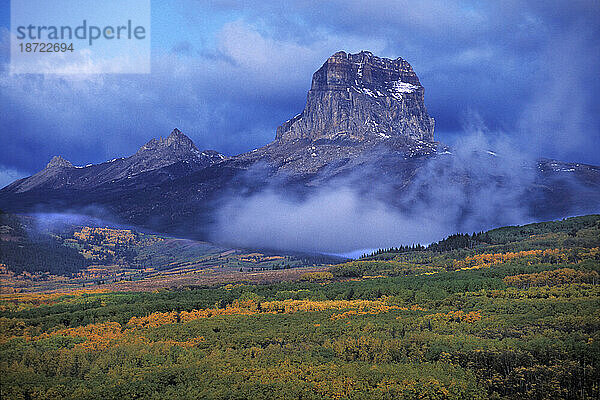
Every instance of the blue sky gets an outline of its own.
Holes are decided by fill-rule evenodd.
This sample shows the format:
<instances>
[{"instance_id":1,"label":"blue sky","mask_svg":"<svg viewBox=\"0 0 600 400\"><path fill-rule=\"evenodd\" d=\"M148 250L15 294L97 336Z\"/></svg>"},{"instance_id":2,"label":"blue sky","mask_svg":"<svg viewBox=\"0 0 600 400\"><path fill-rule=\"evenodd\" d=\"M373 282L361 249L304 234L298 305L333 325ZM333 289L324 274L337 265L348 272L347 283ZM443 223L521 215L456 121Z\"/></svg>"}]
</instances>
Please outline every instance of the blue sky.
<instances>
[{"instance_id":1,"label":"blue sky","mask_svg":"<svg viewBox=\"0 0 600 400\"><path fill-rule=\"evenodd\" d=\"M420 2L371 0L291 1L152 1L152 73L148 75L8 75L10 12L6 1L0 7L0 186L40 170L55 153L81 165L131 154L152 137L165 136L176 126L193 139L200 149L210 148L232 155L264 145L273 139L277 126L302 110L313 72L332 54L339 50L354 52L367 49L378 55L409 60L426 89L425 99L429 112L436 120L436 140L454 144L473 120L486 127L486 135L507 137L534 156L542 156L600 165L600 3L596 1L506 1L498 2L425 0Z\"/></svg>"}]
</instances>

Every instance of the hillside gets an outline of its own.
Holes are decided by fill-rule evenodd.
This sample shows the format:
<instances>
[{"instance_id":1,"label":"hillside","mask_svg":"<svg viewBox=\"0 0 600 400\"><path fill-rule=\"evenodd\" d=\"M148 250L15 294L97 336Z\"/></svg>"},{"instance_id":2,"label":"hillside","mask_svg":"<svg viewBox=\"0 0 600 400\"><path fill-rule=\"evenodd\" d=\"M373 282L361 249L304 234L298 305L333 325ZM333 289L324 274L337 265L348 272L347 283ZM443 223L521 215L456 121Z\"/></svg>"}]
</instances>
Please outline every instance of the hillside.
<instances>
[{"instance_id":1,"label":"hillside","mask_svg":"<svg viewBox=\"0 0 600 400\"><path fill-rule=\"evenodd\" d=\"M238 280L259 282L285 279L285 275L297 276L309 269L319 268L324 264L339 262L342 258L315 254L282 252L260 249L244 249L220 246L210 243L142 232L136 229L85 217L65 215L33 215L25 216L0 213L0 278L2 282L2 292L25 291L74 290L90 286L122 290L147 290L173 286L210 284Z\"/></svg>"},{"instance_id":2,"label":"hillside","mask_svg":"<svg viewBox=\"0 0 600 400\"><path fill-rule=\"evenodd\" d=\"M306 273L293 280L269 284L242 283L144 292L79 291L68 293L26 293L2 295L0 305L0 370L2 399L35 398L95 399L100 398L169 398L440 399L592 399L600 395L600 214L549 222L502 228L471 235L453 235L433 245L389 249L319 271Z\"/></svg>"}]
</instances>

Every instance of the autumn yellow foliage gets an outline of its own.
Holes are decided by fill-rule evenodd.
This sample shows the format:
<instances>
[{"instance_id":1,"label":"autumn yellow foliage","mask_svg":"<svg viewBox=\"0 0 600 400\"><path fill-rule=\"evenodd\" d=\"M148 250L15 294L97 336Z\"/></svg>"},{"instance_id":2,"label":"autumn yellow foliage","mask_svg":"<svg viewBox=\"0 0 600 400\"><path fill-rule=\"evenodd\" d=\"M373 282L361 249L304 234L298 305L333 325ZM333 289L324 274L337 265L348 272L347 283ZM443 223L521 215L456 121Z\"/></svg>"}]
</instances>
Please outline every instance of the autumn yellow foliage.
<instances>
[{"instance_id":1,"label":"autumn yellow foliage","mask_svg":"<svg viewBox=\"0 0 600 400\"><path fill-rule=\"evenodd\" d=\"M544 250L531 250L515 252L478 254L467 257L463 260L453 260L453 266L455 270L464 270L484 268L490 267L496 264L500 264L510 260L528 257L533 257L554 256L559 261L567 261L567 256L564 250L558 249L548 249Z\"/></svg>"},{"instance_id":2,"label":"autumn yellow foliage","mask_svg":"<svg viewBox=\"0 0 600 400\"><path fill-rule=\"evenodd\" d=\"M560 269L549 271L543 271L539 273L522 274L505 277L503 280L507 285L522 288L527 288L533 286L551 286L562 285L570 283L586 283L597 284L600 280L600 275L595 271L580 271L569 268L560 268Z\"/></svg>"},{"instance_id":3,"label":"autumn yellow foliage","mask_svg":"<svg viewBox=\"0 0 600 400\"><path fill-rule=\"evenodd\" d=\"M426 318L435 321L455 322L472 323L479 321L482 317L479 311L473 311L465 312L461 310L457 311L451 311L447 313L438 313L427 315L426 314Z\"/></svg>"},{"instance_id":4,"label":"autumn yellow foliage","mask_svg":"<svg viewBox=\"0 0 600 400\"><path fill-rule=\"evenodd\" d=\"M273 314L280 313L313 312L331 310L348 310L344 313L332 316L333 320L355 315L377 314L394 310L426 311L417 305L413 305L409 308L389 304L385 300L333 300L321 301L288 299L281 301L258 302L253 300L237 300L223 308L210 308L199 310L185 311L157 312L144 316L131 318L127 323L128 327L146 328L157 327L163 325L181 322L183 323L210 317L230 315L252 315L262 313L269 313Z\"/></svg>"},{"instance_id":5,"label":"autumn yellow foliage","mask_svg":"<svg viewBox=\"0 0 600 400\"><path fill-rule=\"evenodd\" d=\"M327 271L318 271L316 272L311 272L305 273L300 276L300 280L305 281L313 282L333 279L333 275L331 272Z\"/></svg>"},{"instance_id":6,"label":"autumn yellow foliage","mask_svg":"<svg viewBox=\"0 0 600 400\"><path fill-rule=\"evenodd\" d=\"M108 348L111 342L122 338L123 334L121 325L116 322L108 321L103 323L93 324L71 328L67 328L55 331L51 333L45 333L32 339L36 340L57 335L76 337L85 339L86 340L75 345L75 347L90 350L102 350Z\"/></svg>"},{"instance_id":7,"label":"autumn yellow foliage","mask_svg":"<svg viewBox=\"0 0 600 400\"><path fill-rule=\"evenodd\" d=\"M86 241L90 240L93 236L97 236L101 237L103 242L110 243L126 243L135 240L135 235L132 230L124 230L107 228L103 228L83 226L80 231L74 232L73 236L77 239L81 240Z\"/></svg>"}]
</instances>

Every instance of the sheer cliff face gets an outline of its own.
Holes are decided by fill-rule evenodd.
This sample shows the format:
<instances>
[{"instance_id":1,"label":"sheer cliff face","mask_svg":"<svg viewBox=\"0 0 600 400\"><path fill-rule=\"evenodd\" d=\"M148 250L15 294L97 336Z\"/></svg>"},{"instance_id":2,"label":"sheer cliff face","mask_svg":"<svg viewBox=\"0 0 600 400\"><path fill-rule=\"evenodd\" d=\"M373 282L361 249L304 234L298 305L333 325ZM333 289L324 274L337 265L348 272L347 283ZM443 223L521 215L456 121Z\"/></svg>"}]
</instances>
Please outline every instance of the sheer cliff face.
<instances>
[{"instance_id":1,"label":"sheer cliff face","mask_svg":"<svg viewBox=\"0 0 600 400\"><path fill-rule=\"evenodd\" d=\"M434 120L428 115L424 102L424 89L409 63L401 58L393 60L374 56L369 52L364 51L357 54L350 54L339 52L330 57L325 63L313 76L312 85L307 97L307 103L303 112L285 123L277 129L276 141L283 142L299 139L308 139L313 141L321 139L347 139L357 141L395 137L405 137L429 142L433 141Z\"/></svg>"}]
</instances>

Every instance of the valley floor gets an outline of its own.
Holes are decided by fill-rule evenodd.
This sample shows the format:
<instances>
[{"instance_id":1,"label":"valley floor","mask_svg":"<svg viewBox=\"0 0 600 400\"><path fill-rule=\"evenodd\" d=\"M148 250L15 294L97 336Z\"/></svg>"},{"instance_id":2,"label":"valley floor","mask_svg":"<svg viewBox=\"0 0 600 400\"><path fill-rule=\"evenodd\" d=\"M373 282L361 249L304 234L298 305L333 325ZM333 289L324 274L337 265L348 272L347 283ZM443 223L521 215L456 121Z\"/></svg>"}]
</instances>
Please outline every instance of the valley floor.
<instances>
[{"instance_id":1,"label":"valley floor","mask_svg":"<svg viewBox=\"0 0 600 400\"><path fill-rule=\"evenodd\" d=\"M600 216L588 216L549 223L503 228L476 235L455 235L427 249L390 249L353 261L292 276L281 282L258 284L250 282L201 287L191 286L143 292L104 290L85 290L66 293L4 293L0 299L0 391L3 399L109 399L124 398L169 399L175 398L244 399L595 399L600 398Z\"/></svg>"}]
</instances>

